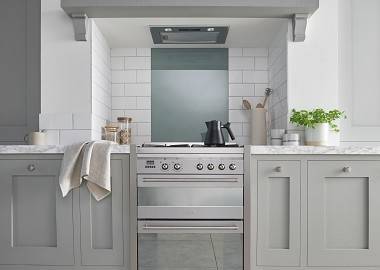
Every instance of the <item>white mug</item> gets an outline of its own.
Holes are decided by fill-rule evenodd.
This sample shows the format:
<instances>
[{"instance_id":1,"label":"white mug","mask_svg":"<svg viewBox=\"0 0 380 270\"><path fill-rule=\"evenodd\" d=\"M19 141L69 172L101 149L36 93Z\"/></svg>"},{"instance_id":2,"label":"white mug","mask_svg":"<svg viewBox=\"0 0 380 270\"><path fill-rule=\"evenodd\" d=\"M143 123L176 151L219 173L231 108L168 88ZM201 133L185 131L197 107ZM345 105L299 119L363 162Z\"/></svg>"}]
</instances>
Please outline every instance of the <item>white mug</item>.
<instances>
[{"instance_id":1,"label":"white mug","mask_svg":"<svg viewBox=\"0 0 380 270\"><path fill-rule=\"evenodd\" d=\"M46 145L46 133L44 132L32 132L28 134L24 137L24 140L27 144L32 145Z\"/></svg>"}]
</instances>

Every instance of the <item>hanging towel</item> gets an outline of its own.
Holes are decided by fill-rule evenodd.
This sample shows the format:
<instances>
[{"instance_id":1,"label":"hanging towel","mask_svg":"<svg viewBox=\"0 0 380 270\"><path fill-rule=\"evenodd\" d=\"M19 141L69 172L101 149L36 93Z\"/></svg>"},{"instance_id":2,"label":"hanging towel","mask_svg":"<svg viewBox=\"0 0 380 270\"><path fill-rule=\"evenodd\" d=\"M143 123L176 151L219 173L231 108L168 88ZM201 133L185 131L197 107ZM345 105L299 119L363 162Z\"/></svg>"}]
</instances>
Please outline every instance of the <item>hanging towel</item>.
<instances>
[{"instance_id":1,"label":"hanging towel","mask_svg":"<svg viewBox=\"0 0 380 270\"><path fill-rule=\"evenodd\" d=\"M111 193L110 159L111 148L114 143L107 141L94 141L90 142L87 142L70 145L65 150L59 181L63 197L65 197L71 190L80 186L83 180L85 180L87 187L94 198L99 201L107 196Z\"/></svg>"}]
</instances>

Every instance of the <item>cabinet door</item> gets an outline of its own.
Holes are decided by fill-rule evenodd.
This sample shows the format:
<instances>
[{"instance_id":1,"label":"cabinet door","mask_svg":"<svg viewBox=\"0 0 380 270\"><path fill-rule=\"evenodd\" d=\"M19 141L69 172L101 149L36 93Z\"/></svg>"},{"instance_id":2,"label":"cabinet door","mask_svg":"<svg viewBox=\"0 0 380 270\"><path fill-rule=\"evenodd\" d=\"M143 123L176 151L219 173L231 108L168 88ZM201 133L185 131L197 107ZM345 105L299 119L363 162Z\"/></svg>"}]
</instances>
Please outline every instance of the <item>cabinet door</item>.
<instances>
[{"instance_id":1,"label":"cabinet door","mask_svg":"<svg viewBox=\"0 0 380 270\"><path fill-rule=\"evenodd\" d=\"M0 264L41 265L70 265L74 264L73 249L73 241L72 198L70 193L67 198L62 198L59 188L58 179L60 168L61 160L0 160Z\"/></svg>"},{"instance_id":2,"label":"cabinet door","mask_svg":"<svg viewBox=\"0 0 380 270\"><path fill-rule=\"evenodd\" d=\"M81 228L81 241L82 265L116 265L120 266L124 264L124 246L123 219L128 213L128 208L123 206L123 197L126 201L128 197L129 177L129 163L121 159L113 159L111 162L111 170L112 192L109 196L98 202L92 196L89 192L86 186L81 187L80 192Z\"/></svg>"},{"instance_id":3,"label":"cabinet door","mask_svg":"<svg viewBox=\"0 0 380 270\"><path fill-rule=\"evenodd\" d=\"M309 161L308 166L308 265L313 266L371 266L380 265L380 195L380 161Z\"/></svg>"},{"instance_id":4,"label":"cabinet door","mask_svg":"<svg viewBox=\"0 0 380 270\"><path fill-rule=\"evenodd\" d=\"M380 1L376 0L351 0L347 1L340 1L339 6L339 42L340 75L339 80L340 84L340 104L347 115L347 119L341 121L341 141L350 144L367 141L367 144L371 143L379 145L380 129L380 108L379 104L380 96L380 30Z\"/></svg>"},{"instance_id":5,"label":"cabinet door","mask_svg":"<svg viewBox=\"0 0 380 270\"><path fill-rule=\"evenodd\" d=\"M257 264L265 266L298 266L300 263L300 161L258 161L258 214L257 257Z\"/></svg>"},{"instance_id":6,"label":"cabinet door","mask_svg":"<svg viewBox=\"0 0 380 270\"><path fill-rule=\"evenodd\" d=\"M24 135L30 132L38 130L38 115L40 111L40 19L41 14L40 0L0 0L0 31L1 35L0 48L0 80L1 84L0 95L0 144L24 144Z\"/></svg>"}]
</instances>

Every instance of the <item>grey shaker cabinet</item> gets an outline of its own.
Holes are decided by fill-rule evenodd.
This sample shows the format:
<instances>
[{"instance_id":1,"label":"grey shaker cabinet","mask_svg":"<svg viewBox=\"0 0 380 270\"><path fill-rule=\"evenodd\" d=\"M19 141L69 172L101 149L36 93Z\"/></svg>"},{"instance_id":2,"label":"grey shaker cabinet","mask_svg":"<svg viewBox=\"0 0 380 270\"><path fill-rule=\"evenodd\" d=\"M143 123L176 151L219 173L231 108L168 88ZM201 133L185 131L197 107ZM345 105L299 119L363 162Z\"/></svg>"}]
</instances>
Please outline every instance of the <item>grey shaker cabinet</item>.
<instances>
[{"instance_id":1,"label":"grey shaker cabinet","mask_svg":"<svg viewBox=\"0 0 380 270\"><path fill-rule=\"evenodd\" d=\"M32 131L37 131L39 127L38 121L40 109L40 50L41 25L40 21L41 13L41 0L0 0L0 31L1 35L0 46L0 125L0 144L23 144L25 135Z\"/></svg>"},{"instance_id":2,"label":"grey shaker cabinet","mask_svg":"<svg viewBox=\"0 0 380 270\"><path fill-rule=\"evenodd\" d=\"M380 195L380 161L308 161L308 266L380 266Z\"/></svg>"},{"instance_id":3,"label":"grey shaker cabinet","mask_svg":"<svg viewBox=\"0 0 380 270\"><path fill-rule=\"evenodd\" d=\"M82 265L96 265L119 266L126 265L127 261L124 257L128 258L127 252L123 250L128 248L128 238L124 233L128 232L127 227L129 211L128 209L129 191L129 158L113 158L111 162L112 194L98 202L93 198L86 187L82 186L80 190L81 242L81 261Z\"/></svg>"},{"instance_id":4,"label":"grey shaker cabinet","mask_svg":"<svg viewBox=\"0 0 380 270\"><path fill-rule=\"evenodd\" d=\"M299 161L258 161L257 169L258 189L258 222L257 245L257 265L268 266L300 266L300 174L301 166Z\"/></svg>"},{"instance_id":5,"label":"grey shaker cabinet","mask_svg":"<svg viewBox=\"0 0 380 270\"><path fill-rule=\"evenodd\" d=\"M74 265L73 238L73 204L72 193L63 199L58 186L58 177L61 163L60 159L41 160L37 159L20 159L11 160L0 159L0 264L39 265Z\"/></svg>"}]
</instances>

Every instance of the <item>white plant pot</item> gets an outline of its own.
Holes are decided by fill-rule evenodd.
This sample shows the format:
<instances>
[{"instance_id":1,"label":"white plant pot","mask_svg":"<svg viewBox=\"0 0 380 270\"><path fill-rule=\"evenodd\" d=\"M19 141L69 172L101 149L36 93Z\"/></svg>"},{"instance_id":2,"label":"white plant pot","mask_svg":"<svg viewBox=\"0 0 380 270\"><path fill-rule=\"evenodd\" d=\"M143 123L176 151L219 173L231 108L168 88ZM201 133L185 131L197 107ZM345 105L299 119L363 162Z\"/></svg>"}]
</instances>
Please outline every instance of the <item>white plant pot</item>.
<instances>
[{"instance_id":1,"label":"white plant pot","mask_svg":"<svg viewBox=\"0 0 380 270\"><path fill-rule=\"evenodd\" d=\"M306 128L305 131L305 141L306 145L315 146L328 146L329 140L329 124L327 123L317 124L314 128Z\"/></svg>"}]
</instances>

